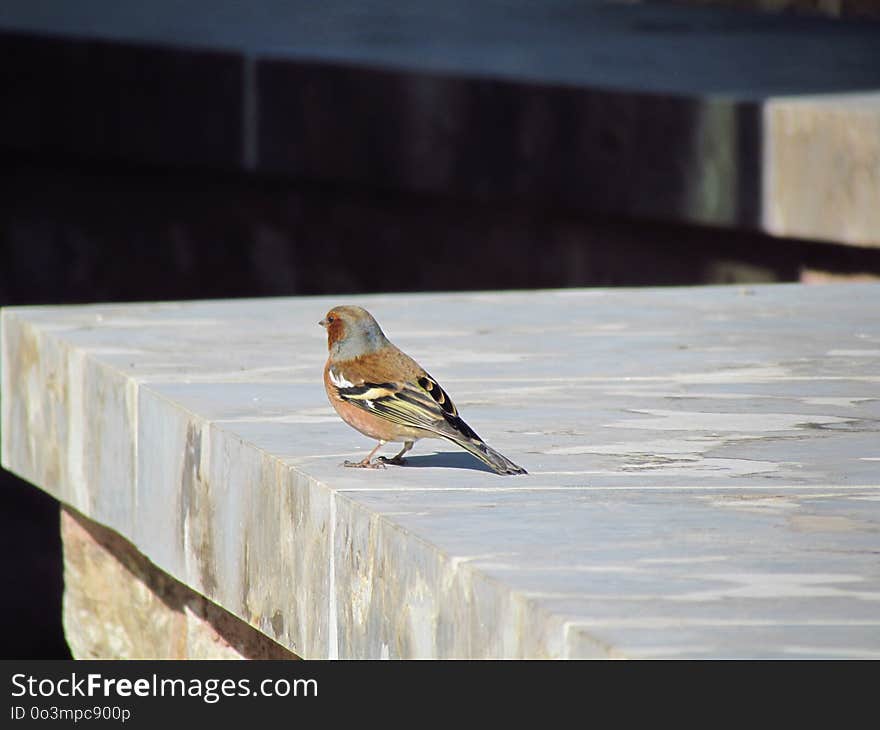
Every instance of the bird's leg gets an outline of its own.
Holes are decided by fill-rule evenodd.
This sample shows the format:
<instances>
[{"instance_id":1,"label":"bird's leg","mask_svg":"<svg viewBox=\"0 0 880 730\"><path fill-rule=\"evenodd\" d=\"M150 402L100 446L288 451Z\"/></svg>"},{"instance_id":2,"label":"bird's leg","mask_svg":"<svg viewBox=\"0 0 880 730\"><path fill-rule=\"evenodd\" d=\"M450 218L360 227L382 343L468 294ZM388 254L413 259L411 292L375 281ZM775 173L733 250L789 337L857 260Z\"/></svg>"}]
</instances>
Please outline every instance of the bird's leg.
<instances>
[{"instance_id":1,"label":"bird's leg","mask_svg":"<svg viewBox=\"0 0 880 730\"><path fill-rule=\"evenodd\" d=\"M383 446L386 442L384 441L379 441L375 448L362 460L359 462L355 462L347 461L343 462L343 466L355 468L384 468L385 466L384 461L371 462L371 459L377 450Z\"/></svg>"},{"instance_id":2,"label":"bird's leg","mask_svg":"<svg viewBox=\"0 0 880 730\"><path fill-rule=\"evenodd\" d=\"M403 455L413 448L414 441L406 441L400 452L391 458L379 457L381 462L386 464L403 465L404 463Z\"/></svg>"}]
</instances>

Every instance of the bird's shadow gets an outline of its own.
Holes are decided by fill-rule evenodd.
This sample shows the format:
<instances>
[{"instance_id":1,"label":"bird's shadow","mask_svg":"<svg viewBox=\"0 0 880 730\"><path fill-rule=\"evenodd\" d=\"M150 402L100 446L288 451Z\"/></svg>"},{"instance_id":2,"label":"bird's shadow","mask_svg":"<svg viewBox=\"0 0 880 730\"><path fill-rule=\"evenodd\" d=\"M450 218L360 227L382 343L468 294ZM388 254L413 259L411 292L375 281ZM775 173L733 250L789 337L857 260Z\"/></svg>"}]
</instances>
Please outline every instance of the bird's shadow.
<instances>
[{"instance_id":1,"label":"bird's shadow","mask_svg":"<svg viewBox=\"0 0 880 730\"><path fill-rule=\"evenodd\" d=\"M489 467L468 453L462 452L442 452L426 455L404 457L402 465L389 464L389 466L412 467L419 468L426 467L447 468L466 469L490 473L494 473Z\"/></svg>"}]
</instances>

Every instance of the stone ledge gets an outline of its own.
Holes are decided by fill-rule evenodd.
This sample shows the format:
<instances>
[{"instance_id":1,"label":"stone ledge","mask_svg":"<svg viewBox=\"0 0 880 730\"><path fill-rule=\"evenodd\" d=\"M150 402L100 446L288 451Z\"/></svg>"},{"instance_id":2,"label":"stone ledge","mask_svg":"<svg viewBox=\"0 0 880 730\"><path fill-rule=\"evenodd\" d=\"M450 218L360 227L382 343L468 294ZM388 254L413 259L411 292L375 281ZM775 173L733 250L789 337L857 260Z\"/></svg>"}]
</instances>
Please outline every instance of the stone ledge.
<instances>
[{"instance_id":1,"label":"stone ledge","mask_svg":"<svg viewBox=\"0 0 880 730\"><path fill-rule=\"evenodd\" d=\"M493 201L524 200L585 213L730 227L864 246L880 246L874 201L880 198L876 137L880 80L872 25L812 18L777 17L708 8L556 2L485 5L466 2L406 5L382 1L266 4L212 3L208 17L196 7L183 15L176 3L153 3L149 18L101 0L76 5L8 0L0 10L0 86L10 111L0 119L0 145L12 151L59 160L118 162L252 173L282 179ZM821 95L818 110L787 100ZM811 132L788 137L792 117ZM847 103L834 95L855 94Z\"/></svg>"},{"instance_id":2,"label":"stone ledge","mask_svg":"<svg viewBox=\"0 0 880 730\"><path fill-rule=\"evenodd\" d=\"M877 450L880 285L852 285L645 290L596 290L361 297L395 341L422 361L451 393L465 417L491 444L531 470L527 477L498 478L446 444L419 443L408 467L366 473L339 468L340 461L365 453L372 445L335 419L318 380L326 347L316 321L337 300L314 298L3 309L2 319L2 463L83 515L119 533L156 567L300 657L696 657L807 656L878 657L880 454ZM80 647L97 645L84 627Z\"/></svg>"}]
</instances>

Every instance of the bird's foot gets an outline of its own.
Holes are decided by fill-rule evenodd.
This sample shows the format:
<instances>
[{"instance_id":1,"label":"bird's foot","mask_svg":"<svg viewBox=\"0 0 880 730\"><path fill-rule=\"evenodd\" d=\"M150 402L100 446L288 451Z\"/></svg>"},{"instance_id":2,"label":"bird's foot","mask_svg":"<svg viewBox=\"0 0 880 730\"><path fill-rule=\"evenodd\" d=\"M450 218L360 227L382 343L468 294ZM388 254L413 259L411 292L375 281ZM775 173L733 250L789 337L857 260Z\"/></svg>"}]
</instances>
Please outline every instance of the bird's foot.
<instances>
[{"instance_id":1,"label":"bird's foot","mask_svg":"<svg viewBox=\"0 0 880 730\"><path fill-rule=\"evenodd\" d=\"M367 459L357 462L347 461L343 462L343 467L358 468L368 468L372 469L385 468L385 464L381 461L370 461Z\"/></svg>"},{"instance_id":2,"label":"bird's foot","mask_svg":"<svg viewBox=\"0 0 880 730\"><path fill-rule=\"evenodd\" d=\"M380 456L379 461L383 464L389 464L399 466L406 466L406 461L403 457L399 456L389 457Z\"/></svg>"}]
</instances>

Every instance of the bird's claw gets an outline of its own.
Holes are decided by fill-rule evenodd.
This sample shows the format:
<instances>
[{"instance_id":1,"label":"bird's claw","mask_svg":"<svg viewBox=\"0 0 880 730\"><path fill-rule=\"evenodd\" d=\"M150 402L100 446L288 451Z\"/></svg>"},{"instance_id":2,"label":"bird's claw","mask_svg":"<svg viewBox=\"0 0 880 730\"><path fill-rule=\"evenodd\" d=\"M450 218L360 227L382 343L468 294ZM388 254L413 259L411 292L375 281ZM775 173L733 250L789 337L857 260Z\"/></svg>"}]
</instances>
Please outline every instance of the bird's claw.
<instances>
[{"instance_id":1,"label":"bird's claw","mask_svg":"<svg viewBox=\"0 0 880 730\"><path fill-rule=\"evenodd\" d=\"M394 457L389 457L381 456L377 458L383 465L388 464L399 466L404 466L406 462L404 458L396 456Z\"/></svg>"},{"instance_id":2,"label":"bird's claw","mask_svg":"<svg viewBox=\"0 0 880 730\"><path fill-rule=\"evenodd\" d=\"M347 461L342 462L344 467L357 468L368 468L372 469L385 468L385 464L380 461L370 461L364 460L357 462Z\"/></svg>"}]
</instances>

